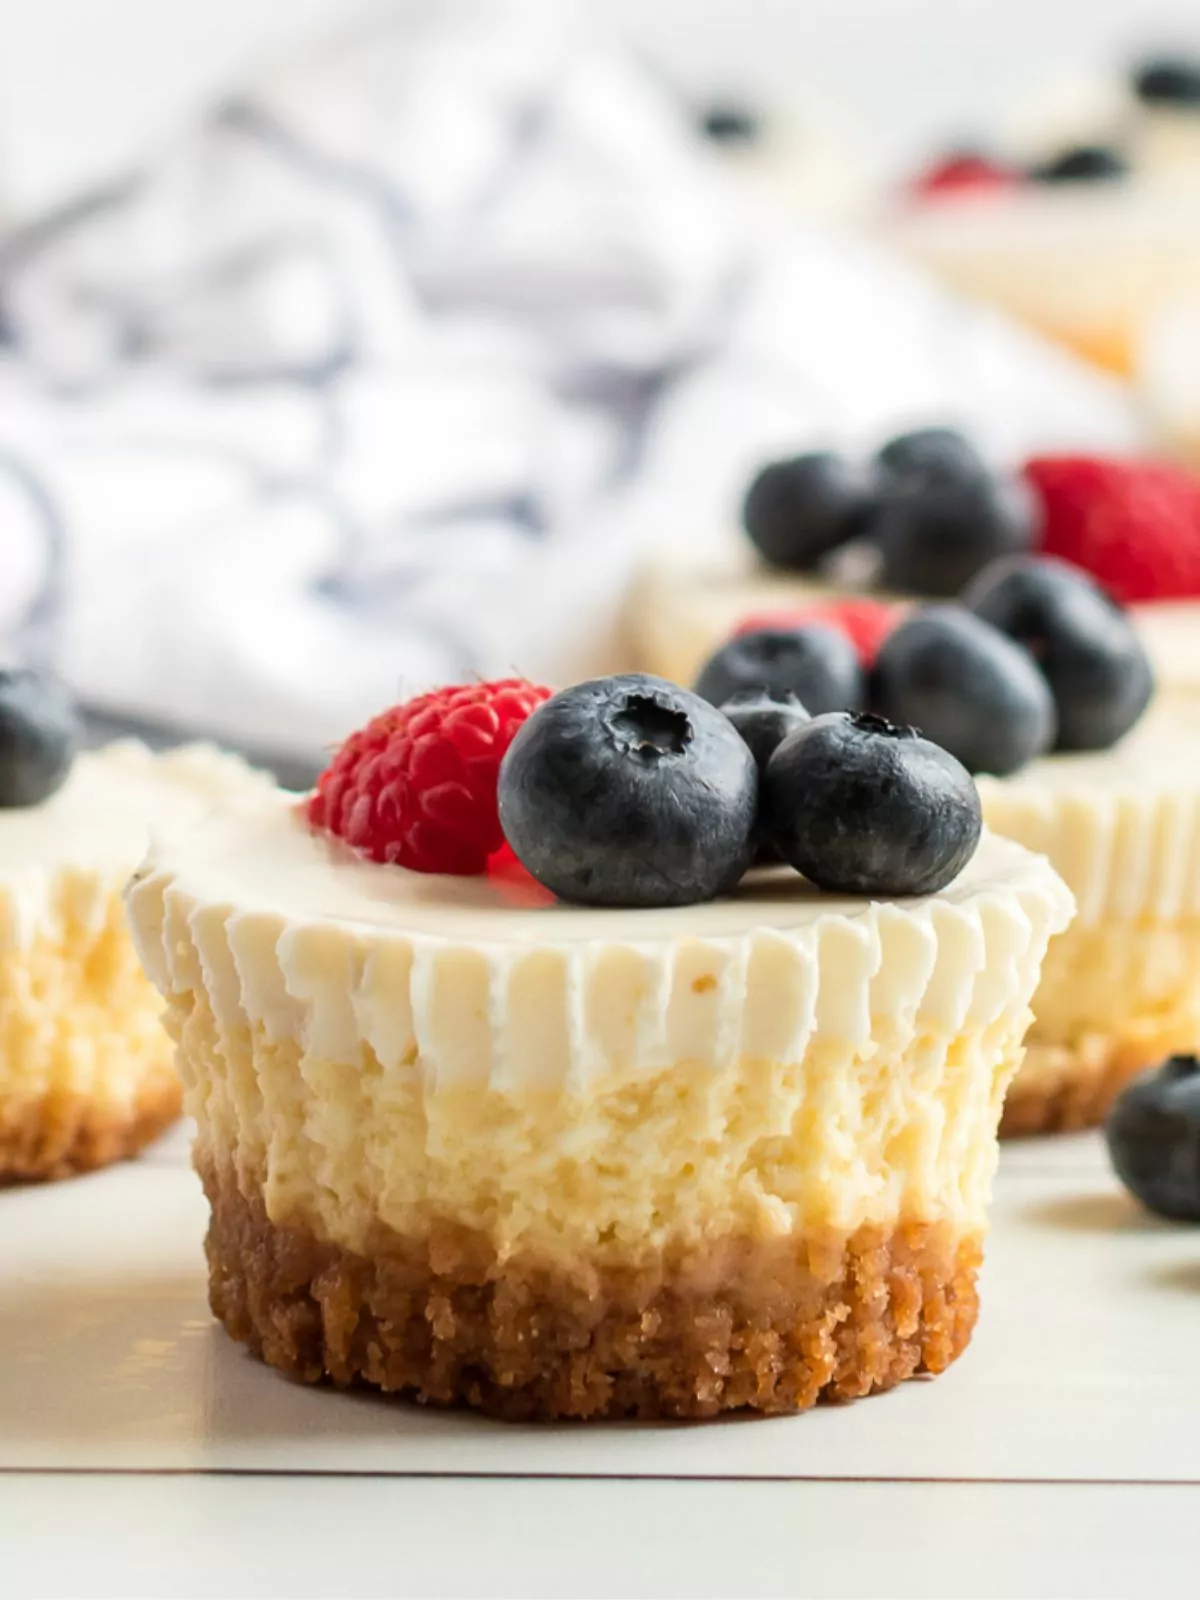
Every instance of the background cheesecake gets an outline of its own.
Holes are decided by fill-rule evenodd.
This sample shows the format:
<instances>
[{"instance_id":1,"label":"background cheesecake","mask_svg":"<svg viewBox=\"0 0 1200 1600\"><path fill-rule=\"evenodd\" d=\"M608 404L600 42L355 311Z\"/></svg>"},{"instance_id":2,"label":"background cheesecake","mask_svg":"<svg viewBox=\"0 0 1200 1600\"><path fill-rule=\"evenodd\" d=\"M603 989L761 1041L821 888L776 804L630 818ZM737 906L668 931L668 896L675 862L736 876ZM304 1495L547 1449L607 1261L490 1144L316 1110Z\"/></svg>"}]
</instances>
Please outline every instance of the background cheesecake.
<instances>
[{"instance_id":1,"label":"background cheesecake","mask_svg":"<svg viewBox=\"0 0 1200 1600\"><path fill-rule=\"evenodd\" d=\"M197 744L159 755L130 740L80 755L56 792L36 804L0 806L0 1180L60 1177L132 1155L179 1116L182 1092L159 1020L160 1002L139 966L125 919L121 893L143 855L151 828L173 821L192 820L238 791L268 785L236 758Z\"/></svg>"}]
</instances>

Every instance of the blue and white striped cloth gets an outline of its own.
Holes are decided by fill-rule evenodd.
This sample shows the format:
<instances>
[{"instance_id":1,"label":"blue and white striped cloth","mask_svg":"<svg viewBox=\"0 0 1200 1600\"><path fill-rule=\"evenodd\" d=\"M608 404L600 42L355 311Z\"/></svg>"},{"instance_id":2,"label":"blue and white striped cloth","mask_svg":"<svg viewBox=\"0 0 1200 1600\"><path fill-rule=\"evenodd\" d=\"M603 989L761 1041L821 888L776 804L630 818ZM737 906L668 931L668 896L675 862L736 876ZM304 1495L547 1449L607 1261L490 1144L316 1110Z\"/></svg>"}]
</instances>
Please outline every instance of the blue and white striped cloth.
<instances>
[{"instance_id":1,"label":"blue and white striped cloth","mask_svg":"<svg viewBox=\"0 0 1200 1600\"><path fill-rule=\"evenodd\" d=\"M8 651L51 662L92 705L286 752L311 752L398 694L440 680L515 669L558 680L613 660L612 631L623 589L651 542L670 533L698 543L729 520L743 476L766 449L825 439L868 441L909 418L959 417L1005 451L1038 442L1129 443L1138 427L1118 391L986 314L957 304L857 245L753 212L693 136L686 112L655 75L555 0L405 0L369 27L283 63L151 156L144 170L10 240L0 260L0 634Z\"/></svg>"}]
</instances>

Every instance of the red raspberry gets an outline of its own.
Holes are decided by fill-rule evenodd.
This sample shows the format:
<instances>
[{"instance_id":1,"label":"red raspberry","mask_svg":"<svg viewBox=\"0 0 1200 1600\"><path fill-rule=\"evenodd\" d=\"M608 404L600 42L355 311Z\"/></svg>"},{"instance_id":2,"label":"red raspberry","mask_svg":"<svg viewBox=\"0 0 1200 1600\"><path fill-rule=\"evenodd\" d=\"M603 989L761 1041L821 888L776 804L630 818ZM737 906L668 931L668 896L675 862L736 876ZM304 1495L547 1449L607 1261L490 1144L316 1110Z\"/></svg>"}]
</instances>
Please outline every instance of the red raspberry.
<instances>
[{"instance_id":1,"label":"red raspberry","mask_svg":"<svg viewBox=\"0 0 1200 1600\"><path fill-rule=\"evenodd\" d=\"M871 669L884 641L899 622L903 607L896 603L869 599L848 599L815 602L808 605L754 613L742 619L734 630L734 637L763 628L793 628L809 623L826 623L837 628L850 638L864 668Z\"/></svg>"},{"instance_id":2,"label":"red raspberry","mask_svg":"<svg viewBox=\"0 0 1200 1600\"><path fill-rule=\"evenodd\" d=\"M306 805L309 825L339 836L368 858L425 872L472 876L486 872L489 858L505 845L496 807L500 763L519 727L553 691L519 679L446 687L387 710L347 738L319 780Z\"/></svg>"},{"instance_id":3,"label":"red raspberry","mask_svg":"<svg viewBox=\"0 0 1200 1600\"><path fill-rule=\"evenodd\" d=\"M1018 186L1021 180L1019 172L987 157L965 153L939 160L910 181L910 193L922 199L969 194L986 195L1008 191Z\"/></svg>"},{"instance_id":4,"label":"red raspberry","mask_svg":"<svg viewBox=\"0 0 1200 1600\"><path fill-rule=\"evenodd\" d=\"M1200 477L1182 467L1158 461L1062 455L1032 458L1023 470L1043 508L1042 550L1085 569L1123 603L1200 596Z\"/></svg>"}]
</instances>

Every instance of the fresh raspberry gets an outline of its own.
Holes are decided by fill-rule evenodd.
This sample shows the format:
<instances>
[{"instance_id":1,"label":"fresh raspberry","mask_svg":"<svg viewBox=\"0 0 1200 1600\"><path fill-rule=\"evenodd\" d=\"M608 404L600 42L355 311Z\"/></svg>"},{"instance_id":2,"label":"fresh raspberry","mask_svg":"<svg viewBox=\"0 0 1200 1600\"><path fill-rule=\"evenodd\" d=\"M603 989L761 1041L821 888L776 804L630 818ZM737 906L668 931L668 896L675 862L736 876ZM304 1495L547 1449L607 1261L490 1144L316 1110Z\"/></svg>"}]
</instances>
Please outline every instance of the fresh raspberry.
<instances>
[{"instance_id":1,"label":"fresh raspberry","mask_svg":"<svg viewBox=\"0 0 1200 1600\"><path fill-rule=\"evenodd\" d=\"M922 199L935 199L940 197L969 194L985 195L1013 190L1021 181L1021 173L985 156L962 152L939 160L912 179L909 185L910 193Z\"/></svg>"},{"instance_id":2,"label":"fresh raspberry","mask_svg":"<svg viewBox=\"0 0 1200 1600\"><path fill-rule=\"evenodd\" d=\"M903 609L899 604L871 599L849 599L838 601L822 601L803 606L754 613L742 619L734 631L735 637L764 628L794 628L809 623L825 623L836 627L850 639L864 668L871 669L884 641L899 622Z\"/></svg>"},{"instance_id":3,"label":"fresh raspberry","mask_svg":"<svg viewBox=\"0 0 1200 1600\"><path fill-rule=\"evenodd\" d=\"M1042 550L1086 570L1118 600L1123 603L1200 596L1200 477L1178 465L1157 461L1062 455L1036 457L1025 463L1024 474L1042 505Z\"/></svg>"},{"instance_id":4,"label":"fresh raspberry","mask_svg":"<svg viewBox=\"0 0 1200 1600\"><path fill-rule=\"evenodd\" d=\"M306 807L310 826L337 835L370 859L431 873L474 875L487 872L489 859L505 845L496 807L500 763L518 729L552 691L517 678L502 681L442 688L385 711L345 741L317 783Z\"/></svg>"}]
</instances>

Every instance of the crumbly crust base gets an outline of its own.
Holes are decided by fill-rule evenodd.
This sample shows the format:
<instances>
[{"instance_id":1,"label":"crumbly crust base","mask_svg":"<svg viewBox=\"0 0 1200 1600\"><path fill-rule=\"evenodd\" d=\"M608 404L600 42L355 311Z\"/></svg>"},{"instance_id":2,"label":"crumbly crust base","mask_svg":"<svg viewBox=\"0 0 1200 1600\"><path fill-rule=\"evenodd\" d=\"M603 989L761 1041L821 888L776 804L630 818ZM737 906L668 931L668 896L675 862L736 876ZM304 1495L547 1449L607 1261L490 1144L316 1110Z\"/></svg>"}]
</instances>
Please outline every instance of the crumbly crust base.
<instances>
[{"instance_id":1,"label":"crumbly crust base","mask_svg":"<svg viewBox=\"0 0 1200 1600\"><path fill-rule=\"evenodd\" d=\"M1084 1130L1101 1124L1124 1086L1147 1067L1157 1064L1181 1046L1166 1041L1092 1036L1074 1047L1046 1044L1032 1038L1023 1064L1005 1098L999 1130L1001 1139ZM1200 1047L1199 1038L1189 1048Z\"/></svg>"},{"instance_id":2,"label":"crumbly crust base","mask_svg":"<svg viewBox=\"0 0 1200 1600\"><path fill-rule=\"evenodd\" d=\"M33 1101L7 1106L0 1100L0 1183L60 1179L99 1168L134 1156L180 1118L183 1090L174 1068L165 1063L147 1073L131 1105L116 1105L109 1099L58 1090Z\"/></svg>"},{"instance_id":3,"label":"crumbly crust base","mask_svg":"<svg viewBox=\"0 0 1200 1600\"><path fill-rule=\"evenodd\" d=\"M229 1333L274 1367L301 1381L372 1385L428 1404L472 1407L505 1420L703 1418L734 1409L781 1414L889 1388L917 1373L939 1373L965 1349L976 1319L980 1240L935 1223L862 1228L848 1238L829 1231L785 1244L734 1239L681 1259L634 1267L607 1262L570 1269L515 1257L500 1262L485 1236L442 1224L418 1241L380 1229L363 1255L322 1242L301 1219L286 1225L270 1222L260 1194L245 1197L229 1167L200 1163L213 1214L206 1242L212 1309Z\"/></svg>"}]
</instances>

